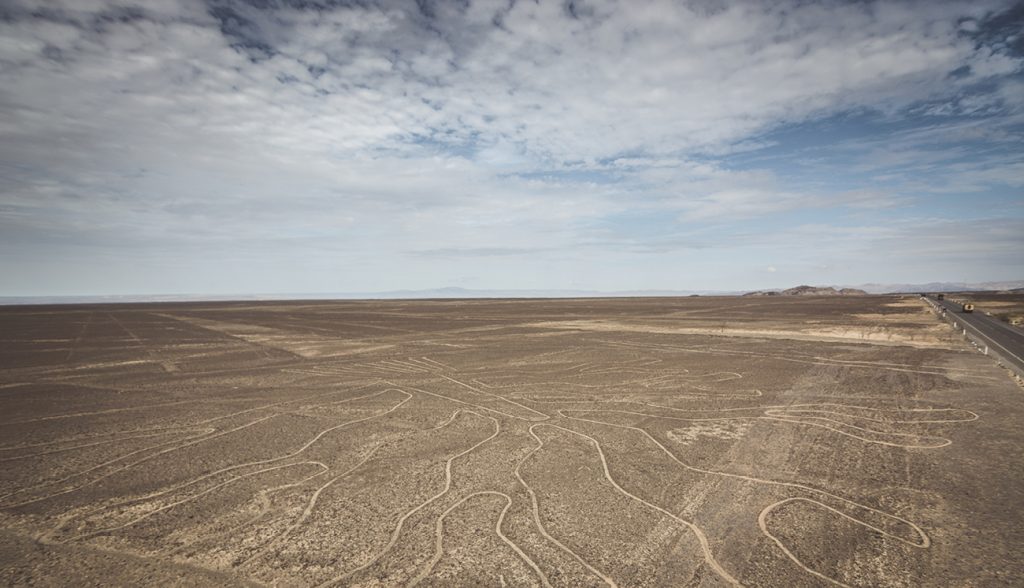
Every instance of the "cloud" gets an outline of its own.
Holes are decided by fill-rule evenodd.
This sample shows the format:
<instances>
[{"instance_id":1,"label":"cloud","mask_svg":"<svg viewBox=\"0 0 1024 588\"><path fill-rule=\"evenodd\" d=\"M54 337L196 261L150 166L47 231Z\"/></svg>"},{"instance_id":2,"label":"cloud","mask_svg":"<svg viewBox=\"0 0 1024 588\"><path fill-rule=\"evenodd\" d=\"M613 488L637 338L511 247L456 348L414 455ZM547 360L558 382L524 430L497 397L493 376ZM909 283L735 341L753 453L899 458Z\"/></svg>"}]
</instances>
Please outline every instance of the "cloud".
<instances>
[{"instance_id":1,"label":"cloud","mask_svg":"<svg viewBox=\"0 0 1024 588\"><path fill-rule=\"evenodd\" d=\"M802 211L901 207L922 190L984 191L1000 186L1018 187L1019 148L963 161L964 147L948 134L971 129L1020 138L1009 120L1020 112L1022 59L1006 26L1007 2L818 3L610 2L349 2L322 0L133 2L63 0L46 3L11 0L0 11L0 244L59 256L76 242L115 253L127 246L151 250L155 264L165 262L170 251L206 247L233 259L234 251L389 260L538 257L537 252L627 247L630 251L664 251L673 231L647 237L639 227L614 227L605 241L594 236L627 213L668 217L684 235L700 224L741 221ZM932 126L835 146L834 153L853 153L852 171L880 177L866 182L812 181L794 174L792 158L774 163L745 159L783 146L772 132L852 114L868 112L893 121L933 119ZM359 289L379 289L378 277L367 272ZM942 133L941 149L924 147Z\"/></svg>"}]
</instances>

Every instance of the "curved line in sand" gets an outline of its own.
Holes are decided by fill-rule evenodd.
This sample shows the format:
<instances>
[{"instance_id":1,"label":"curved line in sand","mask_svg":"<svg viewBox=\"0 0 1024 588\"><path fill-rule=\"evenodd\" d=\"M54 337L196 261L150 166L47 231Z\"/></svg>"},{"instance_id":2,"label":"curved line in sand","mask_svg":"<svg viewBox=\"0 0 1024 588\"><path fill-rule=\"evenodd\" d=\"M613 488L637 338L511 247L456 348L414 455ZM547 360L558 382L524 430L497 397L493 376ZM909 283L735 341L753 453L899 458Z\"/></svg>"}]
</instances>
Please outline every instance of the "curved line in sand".
<instances>
[{"instance_id":1,"label":"curved line in sand","mask_svg":"<svg viewBox=\"0 0 1024 588\"><path fill-rule=\"evenodd\" d=\"M537 442L537 446L521 459L514 470L515 476L527 491L531 499L532 511L535 525L543 537L557 546L592 573L597 576L611 588L618 588L617 583L588 562L579 554L548 533L541 520L539 509L539 501L534 490L523 478L520 470L525 462L544 446L544 441L532 430L538 425L532 425L528 432Z\"/></svg>"},{"instance_id":2,"label":"curved line in sand","mask_svg":"<svg viewBox=\"0 0 1024 588\"><path fill-rule=\"evenodd\" d=\"M609 413L628 414L650 418L690 422L716 422L742 420L764 420L782 422L825 429L861 441L880 445L911 449L935 449L951 445L951 440L937 436L881 431L860 427L824 417L807 416L802 418L828 422L850 429L882 436L901 437L923 440L934 439L936 443L924 444L901 443L868 438L827 424L805 420L800 420L796 417L790 418L782 418L788 415L774 416L750 415L731 417L717 417L689 418L660 415L632 411L618 410L586 409L564 409L557 412L565 417L564 411L586 413Z\"/></svg>"},{"instance_id":3,"label":"curved line in sand","mask_svg":"<svg viewBox=\"0 0 1024 588\"><path fill-rule=\"evenodd\" d=\"M505 517L512 504L512 498L505 493L494 491L479 491L464 497L443 512L438 518L435 525L435 552L431 560L423 570L407 583L407 588L412 588L428 577L443 556L443 531L444 519L454 510L469 500L477 496L488 495L501 496L506 500L506 504L502 510L495 524L495 532L501 540L509 546L538 576L543 586L547 588L552 588L549 579L530 557L504 534L501 528Z\"/></svg>"},{"instance_id":4,"label":"curved line in sand","mask_svg":"<svg viewBox=\"0 0 1024 588\"><path fill-rule=\"evenodd\" d=\"M703 530L692 522L684 519L662 507L652 503L629 492L620 486L611 475L605 455L599 441L594 437L553 424L544 423L531 426L531 431L538 427L545 426L555 428L588 439L598 451L605 477L614 488L626 496L652 509L657 511L683 525L692 532L700 544L704 559L710 568L721 578L726 582L734 586L741 586L740 582L736 579L717 562L711 550L709 541Z\"/></svg>"},{"instance_id":5,"label":"curved line in sand","mask_svg":"<svg viewBox=\"0 0 1024 588\"><path fill-rule=\"evenodd\" d=\"M390 388L385 390L364 396L348 399L350 401L371 398L393 391L402 393L407 397L386 411L363 418L339 424L322 430L300 448L286 455L230 466L208 473L158 492L108 505L92 511L84 516L88 516L97 512L113 507L145 501L187 487L214 476L231 471L246 467L265 465L273 463L298 456L325 435L335 430L383 416L396 410L412 399L412 395L402 389ZM108 476L124 470L145 460L141 460L110 473ZM89 483L93 483L103 478L99 478ZM62 521L61 525L65 524L69 521ZM156 454L149 457L155 457L160 454Z\"/></svg>"},{"instance_id":6,"label":"curved line in sand","mask_svg":"<svg viewBox=\"0 0 1024 588\"><path fill-rule=\"evenodd\" d=\"M783 542L769 531L767 518L771 511L778 507L791 502L804 501L824 508L857 524L872 530L880 534L917 548L925 548L929 545L910 542L903 538L848 515L830 506L818 501L800 497L791 497L776 502L767 506L759 513L758 520L759 527L763 534L772 540L785 554L791 560L806 572L822 579L832 584L849 588L849 585L829 577L809 567L797 558Z\"/></svg>"},{"instance_id":7,"label":"curved line in sand","mask_svg":"<svg viewBox=\"0 0 1024 588\"><path fill-rule=\"evenodd\" d=\"M185 504L240 480L264 473L281 469L303 465L319 465L325 472L328 467L320 462L304 461L275 466L236 476L190 496L163 506L135 518L123 524L100 529L70 538L63 543L83 540L106 534L135 525L155 515L178 506Z\"/></svg>"},{"instance_id":8,"label":"curved line in sand","mask_svg":"<svg viewBox=\"0 0 1024 588\"><path fill-rule=\"evenodd\" d=\"M392 549L397 542L406 521L413 515L449 492L452 484L452 475L451 470L454 460L470 453L496 437L500 431L500 422L495 418L467 410L466 413L491 420L494 424L495 430L491 435L475 444L469 448L447 459L445 463L445 484L443 489L404 514L399 518L388 542L382 549L361 565L340 575L319 584L317 588L322 588L336 584L373 565Z\"/></svg>"},{"instance_id":9,"label":"curved line in sand","mask_svg":"<svg viewBox=\"0 0 1024 588\"><path fill-rule=\"evenodd\" d=\"M785 482L705 469L687 464L680 459L649 433L642 428L599 421L566 415L559 411L560 415L569 419L601 425L638 431L652 442L671 459L684 468L699 473L746 481L760 484L798 489L819 496L828 498L843 504L875 513L885 519L893 520L906 525L914 531L920 539L918 543L903 541L918 548L930 548L931 540L921 527L906 519L839 496L823 490L802 484L790 482ZM797 565L804 566L797 560L792 558L787 549L786 553Z\"/></svg>"}]
</instances>

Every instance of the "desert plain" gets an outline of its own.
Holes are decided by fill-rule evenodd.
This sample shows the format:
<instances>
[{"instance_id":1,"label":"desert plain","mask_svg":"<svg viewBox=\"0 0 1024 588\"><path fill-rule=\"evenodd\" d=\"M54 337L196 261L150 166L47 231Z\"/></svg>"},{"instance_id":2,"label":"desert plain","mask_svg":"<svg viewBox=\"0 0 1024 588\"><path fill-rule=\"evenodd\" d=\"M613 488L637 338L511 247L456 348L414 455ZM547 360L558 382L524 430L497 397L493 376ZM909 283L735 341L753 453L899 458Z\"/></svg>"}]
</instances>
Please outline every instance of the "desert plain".
<instances>
[{"instance_id":1,"label":"desert plain","mask_svg":"<svg viewBox=\"0 0 1024 588\"><path fill-rule=\"evenodd\" d=\"M1024 392L996 363L969 346L913 296L706 298L621 299L220 302L0 308L0 582L6 585L553 586L996 586L1024 584Z\"/></svg>"}]
</instances>

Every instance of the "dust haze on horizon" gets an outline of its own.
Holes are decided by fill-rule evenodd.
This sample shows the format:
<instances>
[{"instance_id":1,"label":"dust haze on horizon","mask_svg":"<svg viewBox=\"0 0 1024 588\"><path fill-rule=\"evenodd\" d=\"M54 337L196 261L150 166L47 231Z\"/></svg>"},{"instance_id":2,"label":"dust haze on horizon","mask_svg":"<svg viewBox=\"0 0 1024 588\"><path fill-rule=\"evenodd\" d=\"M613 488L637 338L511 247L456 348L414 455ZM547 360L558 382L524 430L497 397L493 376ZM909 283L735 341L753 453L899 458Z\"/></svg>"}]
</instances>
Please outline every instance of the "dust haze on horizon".
<instances>
[{"instance_id":1,"label":"dust haze on horizon","mask_svg":"<svg viewBox=\"0 0 1024 588\"><path fill-rule=\"evenodd\" d=\"M0 296L370 292L457 287L475 290L750 290L812 284L983 282L1024 278L1024 4L1000 1L952 2L619 2L251 0L231 1L8 0L0 12Z\"/></svg>"}]
</instances>

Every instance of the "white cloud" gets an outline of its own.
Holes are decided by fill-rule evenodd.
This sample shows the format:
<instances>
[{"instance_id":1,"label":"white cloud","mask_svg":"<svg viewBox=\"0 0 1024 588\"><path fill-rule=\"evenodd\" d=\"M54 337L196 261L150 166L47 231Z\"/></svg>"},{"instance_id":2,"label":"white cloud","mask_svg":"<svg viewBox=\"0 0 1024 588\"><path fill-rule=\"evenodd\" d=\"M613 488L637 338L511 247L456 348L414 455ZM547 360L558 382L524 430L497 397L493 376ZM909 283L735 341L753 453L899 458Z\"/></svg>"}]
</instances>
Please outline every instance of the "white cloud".
<instances>
[{"instance_id":1,"label":"white cloud","mask_svg":"<svg viewBox=\"0 0 1024 588\"><path fill-rule=\"evenodd\" d=\"M509 251L579 247L593 235L593 226L631 211L661 212L685 224L748 218L796 210L890 204L901 195L873 188L826 191L794 184L773 168L737 169L722 159L773 144L761 134L784 125L866 108L893 114L921 102L950 102L961 113L1012 107L1020 98L1020 56L976 43L966 22L979 22L1004 3L726 3L718 7L658 0L574 3L575 16L560 2L439 3L426 15L404 2L311 10L289 7L261 10L248 3L153 2L73 1L50 2L40 18L35 1L10 1L0 33L0 222L42 242L61 232L117 248L124 240L289 242L356 255L400 255L422 251ZM1015 167L963 170L961 187L1011 183ZM941 163L942 155L878 148L877 157L916 166ZM987 79L995 86L990 96L970 97L964 89ZM952 82L948 74L959 67L969 72Z\"/></svg>"}]
</instances>

